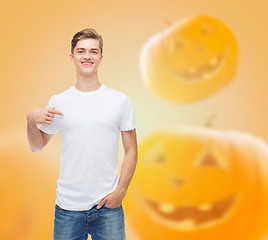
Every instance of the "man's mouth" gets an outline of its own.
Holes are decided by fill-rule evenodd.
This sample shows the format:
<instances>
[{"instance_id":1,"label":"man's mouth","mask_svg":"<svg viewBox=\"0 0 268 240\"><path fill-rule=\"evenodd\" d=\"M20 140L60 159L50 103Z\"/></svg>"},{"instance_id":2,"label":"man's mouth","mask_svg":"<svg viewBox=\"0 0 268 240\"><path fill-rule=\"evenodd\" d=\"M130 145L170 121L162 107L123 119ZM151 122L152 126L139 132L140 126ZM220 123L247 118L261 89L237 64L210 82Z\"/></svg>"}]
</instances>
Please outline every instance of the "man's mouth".
<instances>
[{"instance_id":1,"label":"man's mouth","mask_svg":"<svg viewBox=\"0 0 268 240\"><path fill-rule=\"evenodd\" d=\"M93 62L81 62L83 66L92 66L93 64Z\"/></svg>"}]
</instances>

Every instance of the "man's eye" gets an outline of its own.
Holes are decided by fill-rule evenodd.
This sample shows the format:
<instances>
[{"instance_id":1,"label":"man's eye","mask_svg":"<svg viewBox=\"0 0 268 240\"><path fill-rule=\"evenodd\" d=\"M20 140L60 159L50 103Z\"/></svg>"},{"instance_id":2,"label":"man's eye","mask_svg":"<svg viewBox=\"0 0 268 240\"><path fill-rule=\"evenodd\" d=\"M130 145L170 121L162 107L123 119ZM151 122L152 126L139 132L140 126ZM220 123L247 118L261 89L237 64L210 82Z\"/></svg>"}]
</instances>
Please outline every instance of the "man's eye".
<instances>
[{"instance_id":1,"label":"man's eye","mask_svg":"<svg viewBox=\"0 0 268 240\"><path fill-rule=\"evenodd\" d=\"M95 51L92 52L95 54L97 54L97 52Z\"/></svg>"}]
</instances>

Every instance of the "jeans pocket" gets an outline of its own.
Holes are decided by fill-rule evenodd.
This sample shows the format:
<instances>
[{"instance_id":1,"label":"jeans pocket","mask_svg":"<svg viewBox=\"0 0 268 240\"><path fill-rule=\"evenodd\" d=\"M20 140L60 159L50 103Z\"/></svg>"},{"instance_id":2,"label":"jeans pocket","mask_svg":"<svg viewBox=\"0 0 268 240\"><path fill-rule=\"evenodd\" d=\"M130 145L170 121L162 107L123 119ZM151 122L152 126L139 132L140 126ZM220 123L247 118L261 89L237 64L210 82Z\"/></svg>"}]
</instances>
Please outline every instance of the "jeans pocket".
<instances>
[{"instance_id":1,"label":"jeans pocket","mask_svg":"<svg viewBox=\"0 0 268 240\"><path fill-rule=\"evenodd\" d=\"M113 208L109 207L104 204L103 207L107 208L108 209L117 209L121 207L122 205L122 203L119 207Z\"/></svg>"},{"instance_id":2,"label":"jeans pocket","mask_svg":"<svg viewBox=\"0 0 268 240\"><path fill-rule=\"evenodd\" d=\"M61 210L61 209L57 204L55 205L56 209Z\"/></svg>"},{"instance_id":3,"label":"jeans pocket","mask_svg":"<svg viewBox=\"0 0 268 240\"><path fill-rule=\"evenodd\" d=\"M55 207L57 211L62 212L68 212L68 210L63 209L56 204L56 206Z\"/></svg>"}]
</instances>

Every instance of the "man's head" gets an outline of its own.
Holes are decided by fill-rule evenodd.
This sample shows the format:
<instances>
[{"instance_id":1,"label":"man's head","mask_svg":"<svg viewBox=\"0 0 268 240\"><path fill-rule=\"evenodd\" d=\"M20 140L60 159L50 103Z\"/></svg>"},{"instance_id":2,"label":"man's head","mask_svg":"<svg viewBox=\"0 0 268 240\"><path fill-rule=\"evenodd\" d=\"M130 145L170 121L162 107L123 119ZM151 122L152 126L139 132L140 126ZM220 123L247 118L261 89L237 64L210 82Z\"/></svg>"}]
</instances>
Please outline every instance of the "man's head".
<instances>
[{"instance_id":1,"label":"man's head","mask_svg":"<svg viewBox=\"0 0 268 240\"><path fill-rule=\"evenodd\" d=\"M102 61L103 55L102 56L103 48L103 42L102 38L95 30L91 28L87 28L76 33L73 37L71 44L71 48L70 59L75 65L77 73L82 75L87 76L94 74L97 74L97 72L99 65Z\"/></svg>"},{"instance_id":2,"label":"man's head","mask_svg":"<svg viewBox=\"0 0 268 240\"><path fill-rule=\"evenodd\" d=\"M76 46L78 41L81 40L90 38L98 40L99 44L100 52L101 50L101 56L103 52L103 40L101 36L92 28L87 28L85 29L80 31L76 33L73 37L73 38L71 42L71 53L73 54L75 46Z\"/></svg>"}]
</instances>

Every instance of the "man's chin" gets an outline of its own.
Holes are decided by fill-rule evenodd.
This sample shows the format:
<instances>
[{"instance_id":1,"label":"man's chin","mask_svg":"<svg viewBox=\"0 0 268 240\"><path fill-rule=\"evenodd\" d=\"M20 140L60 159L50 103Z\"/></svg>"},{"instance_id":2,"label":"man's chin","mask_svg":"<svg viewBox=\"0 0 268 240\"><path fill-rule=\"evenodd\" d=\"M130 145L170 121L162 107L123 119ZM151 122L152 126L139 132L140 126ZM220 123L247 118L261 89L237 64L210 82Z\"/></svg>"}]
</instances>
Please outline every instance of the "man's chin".
<instances>
[{"instance_id":1,"label":"man's chin","mask_svg":"<svg viewBox=\"0 0 268 240\"><path fill-rule=\"evenodd\" d=\"M93 76L95 73L96 75L96 71L88 70L83 70L85 69L78 71L81 75L91 77L89 76Z\"/></svg>"}]
</instances>

